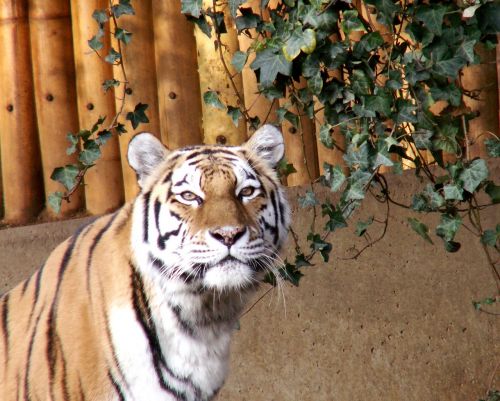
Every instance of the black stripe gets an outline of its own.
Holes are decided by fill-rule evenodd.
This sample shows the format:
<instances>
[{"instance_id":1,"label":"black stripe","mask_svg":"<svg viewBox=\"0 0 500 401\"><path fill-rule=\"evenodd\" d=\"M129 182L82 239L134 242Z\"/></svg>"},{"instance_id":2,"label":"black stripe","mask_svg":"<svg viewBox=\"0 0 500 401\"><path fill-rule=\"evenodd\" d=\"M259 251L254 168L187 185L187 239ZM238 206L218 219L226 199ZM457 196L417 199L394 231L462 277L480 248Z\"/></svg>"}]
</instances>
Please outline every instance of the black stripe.
<instances>
[{"instance_id":1,"label":"black stripe","mask_svg":"<svg viewBox=\"0 0 500 401\"><path fill-rule=\"evenodd\" d=\"M90 287L91 266L94 252L96 247L99 243L101 239L104 234L110 227L113 223L119 213L115 212L111 217L104 227L100 229L93 239L90 247L89 247L87 263L86 270L86 278L87 292L90 298L92 297L92 293Z\"/></svg>"},{"instance_id":2,"label":"black stripe","mask_svg":"<svg viewBox=\"0 0 500 401\"><path fill-rule=\"evenodd\" d=\"M108 377L112 384L115 391L119 398L119 401L126 401L125 396L122 390L120 385L113 376L110 370L108 370Z\"/></svg>"},{"instance_id":3,"label":"black stripe","mask_svg":"<svg viewBox=\"0 0 500 401\"><path fill-rule=\"evenodd\" d=\"M22 287L21 296L25 296L24 295L31 280L33 276L34 275L30 276L28 279L27 278L24 282Z\"/></svg>"},{"instance_id":4,"label":"black stripe","mask_svg":"<svg viewBox=\"0 0 500 401\"><path fill-rule=\"evenodd\" d=\"M153 364L160 386L167 392L176 398L176 400L187 401L186 395L178 390L170 386L164 379L161 368L166 368L166 362L162 353L154 322L152 318L150 309L143 285L142 279L134 266L131 265L132 271L131 277L132 295L132 301L137 320L141 326L148 341Z\"/></svg>"},{"instance_id":5,"label":"black stripe","mask_svg":"<svg viewBox=\"0 0 500 401\"><path fill-rule=\"evenodd\" d=\"M41 279L45 265L45 264L41 266L41 268L37 271L36 275L35 286L34 298L33 305L33 309L36 304L38 300L39 296L40 290Z\"/></svg>"},{"instance_id":6,"label":"black stripe","mask_svg":"<svg viewBox=\"0 0 500 401\"><path fill-rule=\"evenodd\" d=\"M174 186L179 186L185 183L188 184L187 177L187 173L182 179L182 180L175 183Z\"/></svg>"},{"instance_id":7,"label":"black stripe","mask_svg":"<svg viewBox=\"0 0 500 401\"><path fill-rule=\"evenodd\" d=\"M163 184L170 182L172 177L173 172L171 170L165 177L163 181Z\"/></svg>"},{"instance_id":8,"label":"black stripe","mask_svg":"<svg viewBox=\"0 0 500 401\"><path fill-rule=\"evenodd\" d=\"M179 233L181 229L183 224L181 223L180 223L177 229L174 230L166 233L164 234L159 234L157 242L158 242L158 247L162 250L164 250L166 241L173 235L177 236Z\"/></svg>"},{"instance_id":9,"label":"black stripe","mask_svg":"<svg viewBox=\"0 0 500 401\"><path fill-rule=\"evenodd\" d=\"M275 192L271 190L270 192L270 196L273 208L274 208L275 216L275 228L273 241L275 245L276 244L278 243L279 233L278 221L279 217L278 215L279 211L277 205L276 199Z\"/></svg>"},{"instance_id":10,"label":"black stripe","mask_svg":"<svg viewBox=\"0 0 500 401\"><path fill-rule=\"evenodd\" d=\"M182 309L179 305L173 305L169 303L168 305L174 314L176 318L181 329L187 334L191 336L194 336L194 329L189 322L185 321L182 317L181 315Z\"/></svg>"},{"instance_id":11,"label":"black stripe","mask_svg":"<svg viewBox=\"0 0 500 401\"><path fill-rule=\"evenodd\" d=\"M144 205L143 212L144 216L143 227L143 240L146 244L148 241L149 219L149 217L148 213L149 211L149 206L151 194L151 192L148 192L144 194Z\"/></svg>"},{"instance_id":12,"label":"black stripe","mask_svg":"<svg viewBox=\"0 0 500 401\"><path fill-rule=\"evenodd\" d=\"M33 355L33 348L35 336L38 331L38 325L43 312L42 310L36 320L32 334L30 340L28 348L27 359L25 370L24 387L24 401L31 401L30 392L30 388L29 384L30 382L29 378L31 365L31 359Z\"/></svg>"},{"instance_id":13,"label":"black stripe","mask_svg":"<svg viewBox=\"0 0 500 401\"><path fill-rule=\"evenodd\" d=\"M2 304L2 328L4 335L4 344L6 352L5 358L5 362L7 365L7 361L9 358L9 330L8 326L9 304L9 293L8 293L4 296Z\"/></svg>"}]
</instances>

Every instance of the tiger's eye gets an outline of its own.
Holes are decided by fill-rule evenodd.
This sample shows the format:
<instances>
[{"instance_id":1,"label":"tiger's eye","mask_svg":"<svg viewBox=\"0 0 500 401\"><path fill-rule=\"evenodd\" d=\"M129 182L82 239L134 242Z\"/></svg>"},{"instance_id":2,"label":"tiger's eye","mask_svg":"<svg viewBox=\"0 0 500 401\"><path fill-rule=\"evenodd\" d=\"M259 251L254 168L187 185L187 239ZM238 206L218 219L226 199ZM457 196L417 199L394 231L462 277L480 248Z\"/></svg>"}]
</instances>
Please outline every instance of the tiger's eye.
<instances>
[{"instance_id":1,"label":"tiger's eye","mask_svg":"<svg viewBox=\"0 0 500 401\"><path fill-rule=\"evenodd\" d=\"M195 194L189 191L185 191L181 193L181 196L184 200L189 201L193 201L198 199L199 197Z\"/></svg>"},{"instance_id":2,"label":"tiger's eye","mask_svg":"<svg viewBox=\"0 0 500 401\"><path fill-rule=\"evenodd\" d=\"M244 187L240 192L240 196L242 196L246 197L250 196L254 193L255 189L254 187L248 186L246 187Z\"/></svg>"}]
</instances>

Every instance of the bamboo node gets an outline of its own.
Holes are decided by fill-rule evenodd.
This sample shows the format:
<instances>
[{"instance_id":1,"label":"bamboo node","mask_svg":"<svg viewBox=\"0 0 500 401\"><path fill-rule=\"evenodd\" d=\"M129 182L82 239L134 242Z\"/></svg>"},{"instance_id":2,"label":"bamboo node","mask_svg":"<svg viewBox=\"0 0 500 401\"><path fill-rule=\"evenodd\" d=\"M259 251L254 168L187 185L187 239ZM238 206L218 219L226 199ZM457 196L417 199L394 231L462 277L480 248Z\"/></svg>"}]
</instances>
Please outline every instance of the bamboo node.
<instances>
[{"instance_id":1,"label":"bamboo node","mask_svg":"<svg viewBox=\"0 0 500 401\"><path fill-rule=\"evenodd\" d=\"M127 87L125 91L125 94L130 95L134 92L133 91L132 88L128 87Z\"/></svg>"},{"instance_id":2,"label":"bamboo node","mask_svg":"<svg viewBox=\"0 0 500 401\"><path fill-rule=\"evenodd\" d=\"M175 98L176 100L177 94L174 92L170 92L168 95L170 99L174 100Z\"/></svg>"},{"instance_id":3,"label":"bamboo node","mask_svg":"<svg viewBox=\"0 0 500 401\"><path fill-rule=\"evenodd\" d=\"M54 96L53 95L49 93L49 94L46 95L46 100L50 102L54 100Z\"/></svg>"},{"instance_id":4,"label":"bamboo node","mask_svg":"<svg viewBox=\"0 0 500 401\"><path fill-rule=\"evenodd\" d=\"M87 109L89 110L93 110L94 108L94 107L93 103L88 103L86 106Z\"/></svg>"},{"instance_id":5,"label":"bamboo node","mask_svg":"<svg viewBox=\"0 0 500 401\"><path fill-rule=\"evenodd\" d=\"M8 104L6 108L8 112L12 112L14 108L12 104Z\"/></svg>"}]
</instances>

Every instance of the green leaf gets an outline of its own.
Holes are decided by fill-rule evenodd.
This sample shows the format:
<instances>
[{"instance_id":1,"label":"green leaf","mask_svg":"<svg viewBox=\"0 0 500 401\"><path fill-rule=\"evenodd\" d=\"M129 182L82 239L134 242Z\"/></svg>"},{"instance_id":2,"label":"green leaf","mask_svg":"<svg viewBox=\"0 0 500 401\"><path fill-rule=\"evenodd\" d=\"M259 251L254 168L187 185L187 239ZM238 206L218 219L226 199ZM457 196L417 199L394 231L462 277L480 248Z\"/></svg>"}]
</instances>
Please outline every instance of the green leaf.
<instances>
[{"instance_id":1,"label":"green leaf","mask_svg":"<svg viewBox=\"0 0 500 401\"><path fill-rule=\"evenodd\" d=\"M500 139L496 138L494 139L488 139L484 141L489 156L492 157L500 157Z\"/></svg>"},{"instance_id":2,"label":"green leaf","mask_svg":"<svg viewBox=\"0 0 500 401\"><path fill-rule=\"evenodd\" d=\"M60 183L69 191L74 186L76 182L76 178L80 170L79 170L78 166L74 165L67 165L64 167L59 167L54 169L51 175L51 179Z\"/></svg>"},{"instance_id":3,"label":"green leaf","mask_svg":"<svg viewBox=\"0 0 500 401\"><path fill-rule=\"evenodd\" d=\"M84 143L84 149L80 153L78 160L85 166L93 166L100 157L101 153L98 143L95 141L88 141Z\"/></svg>"},{"instance_id":4,"label":"green leaf","mask_svg":"<svg viewBox=\"0 0 500 401\"><path fill-rule=\"evenodd\" d=\"M370 216L367 221L358 221L356 226L356 230L355 232L358 237L359 237L363 236L366 232L369 226L373 223L374 219L373 216Z\"/></svg>"},{"instance_id":5,"label":"green leaf","mask_svg":"<svg viewBox=\"0 0 500 401\"><path fill-rule=\"evenodd\" d=\"M192 22L196 24L201 31L209 38L213 37L212 36L212 25L209 24L205 15L202 15L198 18L188 15L186 15L187 20Z\"/></svg>"},{"instance_id":6,"label":"green leaf","mask_svg":"<svg viewBox=\"0 0 500 401\"><path fill-rule=\"evenodd\" d=\"M409 222L412 229L426 241L430 243L430 244L434 244L433 243L431 239L428 234L429 230L427 226L426 225L415 218L407 218L408 222Z\"/></svg>"},{"instance_id":7,"label":"green leaf","mask_svg":"<svg viewBox=\"0 0 500 401\"><path fill-rule=\"evenodd\" d=\"M379 32L375 31L376 32L371 32L364 35L361 38L354 46L353 51L353 57L360 58L371 51L383 45L384 44L384 40Z\"/></svg>"},{"instance_id":8,"label":"green leaf","mask_svg":"<svg viewBox=\"0 0 500 401\"><path fill-rule=\"evenodd\" d=\"M108 14L107 14L106 10L101 10L97 9L93 11L92 18L99 24L103 24L109 20Z\"/></svg>"},{"instance_id":9,"label":"green leaf","mask_svg":"<svg viewBox=\"0 0 500 401\"><path fill-rule=\"evenodd\" d=\"M112 132L109 130L105 129L105 130L100 131L97 136L96 143L100 146L104 145L112 136Z\"/></svg>"},{"instance_id":10,"label":"green leaf","mask_svg":"<svg viewBox=\"0 0 500 401\"><path fill-rule=\"evenodd\" d=\"M66 137L69 142L70 142L70 146L66 149L66 154L69 155L70 155L76 152L79 140L78 137L70 132L71 133L68 133Z\"/></svg>"},{"instance_id":11,"label":"green leaf","mask_svg":"<svg viewBox=\"0 0 500 401\"><path fill-rule=\"evenodd\" d=\"M329 187L330 187L331 191L335 192L339 190L345 181L346 177L340 165L333 166L325 162L324 165L324 178Z\"/></svg>"},{"instance_id":12,"label":"green leaf","mask_svg":"<svg viewBox=\"0 0 500 401\"><path fill-rule=\"evenodd\" d=\"M88 45L92 50L97 51L103 48L104 45L103 44L98 38L95 34L91 39L87 41Z\"/></svg>"},{"instance_id":13,"label":"green leaf","mask_svg":"<svg viewBox=\"0 0 500 401\"><path fill-rule=\"evenodd\" d=\"M108 79L103 82L102 87L104 91L105 92L106 92L112 88L120 85L120 81L119 81L115 79Z\"/></svg>"},{"instance_id":14,"label":"green leaf","mask_svg":"<svg viewBox=\"0 0 500 401\"><path fill-rule=\"evenodd\" d=\"M243 69L247 60L248 56L249 55L245 52L240 51L236 51L233 56L231 62L236 71L236 72L240 73Z\"/></svg>"},{"instance_id":15,"label":"green leaf","mask_svg":"<svg viewBox=\"0 0 500 401\"><path fill-rule=\"evenodd\" d=\"M444 5L437 4L435 5L422 5L417 8L415 14L415 18L424 24L424 26L428 29L433 33L437 35L441 35L442 33L443 18L446 13L447 9Z\"/></svg>"},{"instance_id":16,"label":"green leaf","mask_svg":"<svg viewBox=\"0 0 500 401\"><path fill-rule=\"evenodd\" d=\"M365 101L364 106L366 110L371 111L377 112L385 116L390 116L391 110L392 98L386 93L379 93L381 94L365 96Z\"/></svg>"},{"instance_id":17,"label":"green leaf","mask_svg":"<svg viewBox=\"0 0 500 401\"><path fill-rule=\"evenodd\" d=\"M286 263L284 267L279 269L279 272L282 278L291 283L292 285L297 286L299 285L300 280L303 275L300 271L295 265L288 263Z\"/></svg>"},{"instance_id":18,"label":"green leaf","mask_svg":"<svg viewBox=\"0 0 500 401\"><path fill-rule=\"evenodd\" d=\"M307 267L312 266L312 265L306 258L304 254L300 253L295 255L295 264L296 268Z\"/></svg>"},{"instance_id":19,"label":"green leaf","mask_svg":"<svg viewBox=\"0 0 500 401\"><path fill-rule=\"evenodd\" d=\"M329 258L329 253L330 253L332 249L332 245L329 243L323 240L319 234L308 233L307 240L311 242L310 246L312 250L319 251L321 255L324 262L328 262Z\"/></svg>"},{"instance_id":20,"label":"green leaf","mask_svg":"<svg viewBox=\"0 0 500 401\"><path fill-rule=\"evenodd\" d=\"M124 124L118 122L115 128L119 135L124 134L122 133L127 133L127 131Z\"/></svg>"},{"instance_id":21,"label":"green leaf","mask_svg":"<svg viewBox=\"0 0 500 401\"><path fill-rule=\"evenodd\" d=\"M287 162L287 161L284 157L278 164L277 169L280 177L286 177L291 174L295 173L298 171L294 168L293 164Z\"/></svg>"},{"instance_id":22,"label":"green leaf","mask_svg":"<svg viewBox=\"0 0 500 401\"><path fill-rule=\"evenodd\" d=\"M58 191L57 192L49 194L48 199L48 206L57 214L59 213L61 209L62 201L64 195L62 192Z\"/></svg>"},{"instance_id":23,"label":"green leaf","mask_svg":"<svg viewBox=\"0 0 500 401\"><path fill-rule=\"evenodd\" d=\"M286 60L290 62L294 60L300 53L302 51L307 54L311 54L316 47L316 34L314 30L309 28L303 31L301 27L297 27L291 34L285 42L282 50Z\"/></svg>"},{"instance_id":24,"label":"green leaf","mask_svg":"<svg viewBox=\"0 0 500 401\"><path fill-rule=\"evenodd\" d=\"M117 27L114 34L115 38L121 41L125 44L129 44L131 40L132 33L124 29Z\"/></svg>"},{"instance_id":25,"label":"green leaf","mask_svg":"<svg viewBox=\"0 0 500 401\"><path fill-rule=\"evenodd\" d=\"M236 18L238 9L241 4L245 3L246 0L228 0L229 9L232 17L234 19Z\"/></svg>"},{"instance_id":26,"label":"green leaf","mask_svg":"<svg viewBox=\"0 0 500 401\"><path fill-rule=\"evenodd\" d=\"M318 72L317 74L307 79L307 86L308 88L313 94L318 95L321 93L323 86L323 80L320 73Z\"/></svg>"},{"instance_id":27,"label":"green leaf","mask_svg":"<svg viewBox=\"0 0 500 401\"><path fill-rule=\"evenodd\" d=\"M115 50L116 49L111 48L108 54L104 59L107 63L111 64L115 64L117 61L121 59L121 54Z\"/></svg>"},{"instance_id":28,"label":"green leaf","mask_svg":"<svg viewBox=\"0 0 500 401\"><path fill-rule=\"evenodd\" d=\"M206 91L203 95L203 99L204 103L210 106L218 109L225 110L226 106L221 102L218 95L216 91L210 90Z\"/></svg>"},{"instance_id":29,"label":"green leaf","mask_svg":"<svg viewBox=\"0 0 500 401\"><path fill-rule=\"evenodd\" d=\"M319 137L322 144L329 149L333 149L334 147L334 142L331 133L332 126L330 124L326 123L321 126L320 129Z\"/></svg>"},{"instance_id":30,"label":"green leaf","mask_svg":"<svg viewBox=\"0 0 500 401\"><path fill-rule=\"evenodd\" d=\"M432 148L432 144L431 139L434 135L432 131L428 130L420 129L422 130L417 130L412 133L412 138L414 142L416 147L419 149L430 149Z\"/></svg>"},{"instance_id":31,"label":"green leaf","mask_svg":"<svg viewBox=\"0 0 500 401\"><path fill-rule=\"evenodd\" d=\"M456 252L460 249L461 245L460 243L453 241L444 241L444 246L446 251L452 253Z\"/></svg>"},{"instance_id":32,"label":"green leaf","mask_svg":"<svg viewBox=\"0 0 500 401\"><path fill-rule=\"evenodd\" d=\"M443 189L445 200L463 200L463 192L462 188L455 184L448 184L443 187Z\"/></svg>"},{"instance_id":33,"label":"green leaf","mask_svg":"<svg viewBox=\"0 0 500 401\"><path fill-rule=\"evenodd\" d=\"M469 63L473 63L475 58L474 47L476 43L475 39L471 40L466 40L462 42L457 51L457 55L458 55L463 58Z\"/></svg>"},{"instance_id":34,"label":"green leaf","mask_svg":"<svg viewBox=\"0 0 500 401\"><path fill-rule=\"evenodd\" d=\"M441 60L435 63L435 71L439 74L452 79L456 78L460 69L464 67L466 63L462 57L455 57L445 60Z\"/></svg>"},{"instance_id":35,"label":"green leaf","mask_svg":"<svg viewBox=\"0 0 500 401\"><path fill-rule=\"evenodd\" d=\"M438 127L438 136L433 139L432 143L435 149L439 149L444 151L448 153L455 154L458 152L458 143L456 139L456 134L457 136L459 130L457 126L449 124L447 124L441 127Z\"/></svg>"},{"instance_id":36,"label":"green leaf","mask_svg":"<svg viewBox=\"0 0 500 401\"><path fill-rule=\"evenodd\" d=\"M344 217L342 210L338 206L336 207L328 203L324 203L326 204L322 204L322 216L328 216L329 218L325 225L324 230L332 232L337 229L347 227L347 223Z\"/></svg>"},{"instance_id":37,"label":"green leaf","mask_svg":"<svg viewBox=\"0 0 500 401\"><path fill-rule=\"evenodd\" d=\"M492 182L490 182L492 181L488 182L485 188L485 192L490 196L492 203L496 204L500 202L500 186L498 186Z\"/></svg>"},{"instance_id":38,"label":"green leaf","mask_svg":"<svg viewBox=\"0 0 500 401\"><path fill-rule=\"evenodd\" d=\"M448 214L442 214L440 224L436 228L436 234L440 237L447 242L453 241L456 234L462 223L461 217L457 215L453 216Z\"/></svg>"},{"instance_id":39,"label":"green leaf","mask_svg":"<svg viewBox=\"0 0 500 401\"><path fill-rule=\"evenodd\" d=\"M309 207L311 207L315 206L319 204L318 200L317 200L314 192L310 190L307 190L304 196L305 197L298 197L298 200L300 207L304 208Z\"/></svg>"},{"instance_id":40,"label":"green leaf","mask_svg":"<svg viewBox=\"0 0 500 401\"><path fill-rule=\"evenodd\" d=\"M475 159L460 175L460 180L464 183L463 185L464 189L470 193L474 193L476 189L481 183L484 179L488 178L489 172L486 163L483 159Z\"/></svg>"},{"instance_id":41,"label":"green leaf","mask_svg":"<svg viewBox=\"0 0 500 401\"><path fill-rule=\"evenodd\" d=\"M239 124L239 119L240 119L242 114L241 113L240 109L238 107L228 106L227 109L227 113L230 117L233 123L237 128Z\"/></svg>"},{"instance_id":42,"label":"green leaf","mask_svg":"<svg viewBox=\"0 0 500 401\"><path fill-rule=\"evenodd\" d=\"M236 17L235 22L238 32L248 29L257 28L261 20L260 16L252 12L252 8L240 8L241 16Z\"/></svg>"},{"instance_id":43,"label":"green leaf","mask_svg":"<svg viewBox=\"0 0 500 401\"><path fill-rule=\"evenodd\" d=\"M355 10L344 10L343 13L343 17L341 21L341 27L345 34L349 34L350 32L357 31L364 31L364 26L361 21L358 17L358 12Z\"/></svg>"},{"instance_id":44,"label":"green leaf","mask_svg":"<svg viewBox=\"0 0 500 401\"><path fill-rule=\"evenodd\" d=\"M345 193L346 197L346 201L361 200L365 198L365 194L367 185L371 178L371 174L358 170L353 173L348 179L349 183Z\"/></svg>"},{"instance_id":45,"label":"green leaf","mask_svg":"<svg viewBox=\"0 0 500 401\"><path fill-rule=\"evenodd\" d=\"M201 14L202 8L202 1L204 0L181 0L181 13L191 15L192 17L199 18Z\"/></svg>"},{"instance_id":46,"label":"green leaf","mask_svg":"<svg viewBox=\"0 0 500 401\"><path fill-rule=\"evenodd\" d=\"M498 242L500 239L500 225L496 225L496 230L491 230L489 229L484 231L481 237L481 242L486 245L493 247L498 247Z\"/></svg>"},{"instance_id":47,"label":"green leaf","mask_svg":"<svg viewBox=\"0 0 500 401\"><path fill-rule=\"evenodd\" d=\"M130 0L119 0L119 4L116 4L111 7L112 12L116 18L120 18L123 15L135 15L135 12L133 8L130 4Z\"/></svg>"},{"instance_id":48,"label":"green leaf","mask_svg":"<svg viewBox=\"0 0 500 401\"><path fill-rule=\"evenodd\" d=\"M148 104L138 103L135 107L133 112L128 112L126 116L126 120L128 120L131 122L133 129L136 129L139 125L141 123L149 123L149 119L145 113L145 111L148 107Z\"/></svg>"},{"instance_id":49,"label":"green leaf","mask_svg":"<svg viewBox=\"0 0 500 401\"><path fill-rule=\"evenodd\" d=\"M260 74L259 78L260 82L264 87L272 85L278 74L279 73L286 76L290 76L292 71L292 63L287 60L279 48L269 47L256 53L256 57L250 67L254 70L260 70Z\"/></svg>"}]
</instances>

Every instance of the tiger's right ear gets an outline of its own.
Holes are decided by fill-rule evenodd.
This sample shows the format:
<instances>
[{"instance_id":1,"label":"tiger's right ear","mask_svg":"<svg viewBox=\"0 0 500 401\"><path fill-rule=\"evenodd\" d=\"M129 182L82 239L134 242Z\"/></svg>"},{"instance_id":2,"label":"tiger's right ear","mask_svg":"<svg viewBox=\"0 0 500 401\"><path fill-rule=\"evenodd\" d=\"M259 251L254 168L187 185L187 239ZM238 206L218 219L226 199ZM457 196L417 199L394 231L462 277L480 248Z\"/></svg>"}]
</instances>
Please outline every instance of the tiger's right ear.
<instances>
[{"instance_id":1,"label":"tiger's right ear","mask_svg":"<svg viewBox=\"0 0 500 401\"><path fill-rule=\"evenodd\" d=\"M142 188L147 178L161 162L165 160L169 152L167 148L152 134L145 132L134 136L129 143L127 155L129 164L136 173L138 180L138 185Z\"/></svg>"}]
</instances>

